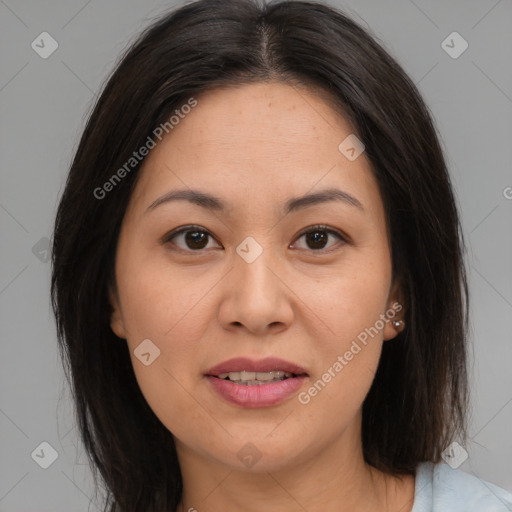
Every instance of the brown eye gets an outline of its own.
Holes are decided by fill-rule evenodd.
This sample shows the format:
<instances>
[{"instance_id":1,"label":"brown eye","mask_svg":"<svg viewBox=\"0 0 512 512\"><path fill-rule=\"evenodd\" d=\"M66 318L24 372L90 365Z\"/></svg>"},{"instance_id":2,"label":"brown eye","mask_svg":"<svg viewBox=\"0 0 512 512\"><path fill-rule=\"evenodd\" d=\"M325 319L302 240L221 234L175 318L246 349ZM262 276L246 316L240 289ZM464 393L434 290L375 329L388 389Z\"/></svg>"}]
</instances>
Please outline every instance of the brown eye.
<instances>
[{"instance_id":1,"label":"brown eye","mask_svg":"<svg viewBox=\"0 0 512 512\"><path fill-rule=\"evenodd\" d=\"M314 226L301 234L298 239L305 237L306 245L305 249L310 249L314 251L318 251L326 249L326 245L328 244L330 235L334 235L339 240L345 242L346 240L340 233L325 226ZM334 245L332 244L327 250Z\"/></svg>"},{"instance_id":2,"label":"brown eye","mask_svg":"<svg viewBox=\"0 0 512 512\"><path fill-rule=\"evenodd\" d=\"M187 246L192 249L203 249L207 244L209 235L207 233L199 231L186 231L184 239Z\"/></svg>"},{"instance_id":3,"label":"brown eye","mask_svg":"<svg viewBox=\"0 0 512 512\"><path fill-rule=\"evenodd\" d=\"M310 248L315 249L323 249L327 243L329 236L325 231L317 230L308 232L304 235L306 238L306 242Z\"/></svg>"},{"instance_id":4,"label":"brown eye","mask_svg":"<svg viewBox=\"0 0 512 512\"><path fill-rule=\"evenodd\" d=\"M165 238L164 243L171 243L181 249L187 251L198 251L206 249L210 238L214 239L207 231L193 226L188 226L170 234Z\"/></svg>"}]
</instances>

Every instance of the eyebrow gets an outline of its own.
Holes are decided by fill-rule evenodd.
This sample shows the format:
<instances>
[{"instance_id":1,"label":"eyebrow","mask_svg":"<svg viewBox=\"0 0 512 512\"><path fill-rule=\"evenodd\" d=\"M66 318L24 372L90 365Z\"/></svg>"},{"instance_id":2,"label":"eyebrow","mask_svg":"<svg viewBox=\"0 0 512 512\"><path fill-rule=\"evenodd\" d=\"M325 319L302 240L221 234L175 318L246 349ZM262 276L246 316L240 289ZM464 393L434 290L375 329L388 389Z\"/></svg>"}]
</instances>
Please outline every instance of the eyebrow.
<instances>
[{"instance_id":1,"label":"eyebrow","mask_svg":"<svg viewBox=\"0 0 512 512\"><path fill-rule=\"evenodd\" d=\"M335 201L340 201L364 211L363 205L358 199L346 192L335 188L330 188L314 193L289 199L284 205L283 210L285 214L291 213L307 207L323 203ZM190 189L185 189L171 191L158 198L149 205L145 213L153 210L160 205L173 201L180 200L186 200L203 208L224 213L228 211L228 205L221 199L208 193Z\"/></svg>"}]
</instances>

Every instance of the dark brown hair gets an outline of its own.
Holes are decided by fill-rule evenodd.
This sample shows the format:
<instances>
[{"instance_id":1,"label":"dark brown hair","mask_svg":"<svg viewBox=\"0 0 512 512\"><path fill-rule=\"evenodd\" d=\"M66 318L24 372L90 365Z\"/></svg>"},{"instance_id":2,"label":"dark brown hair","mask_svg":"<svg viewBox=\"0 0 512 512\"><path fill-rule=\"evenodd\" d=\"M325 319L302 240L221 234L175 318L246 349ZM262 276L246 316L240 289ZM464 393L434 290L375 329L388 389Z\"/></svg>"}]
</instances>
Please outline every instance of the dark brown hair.
<instances>
[{"instance_id":1,"label":"dark brown hair","mask_svg":"<svg viewBox=\"0 0 512 512\"><path fill-rule=\"evenodd\" d=\"M81 438L92 463L96 481L98 469L108 492L105 508L113 512L174 510L181 499L182 483L173 437L149 407L137 384L126 343L121 342L110 328L109 286L115 290L114 261L121 223L137 178L140 162L103 199L94 194L174 111L190 99L212 89L266 81L278 81L322 91L326 101L350 122L363 143L380 189L386 213L392 252L393 277L402 283L406 328L392 341L385 343L373 384L364 402L362 438L365 461L377 468L393 475L412 474L420 461L439 462L442 450L456 437L465 442L468 399L466 350L468 294L463 258L464 246L454 195L433 120L415 85L373 35L339 11L320 3L298 1L261 3L256 0L199 0L162 15L127 49L105 86L89 118L72 163L56 217L53 241L51 292L61 354L74 397Z\"/></svg>"}]
</instances>

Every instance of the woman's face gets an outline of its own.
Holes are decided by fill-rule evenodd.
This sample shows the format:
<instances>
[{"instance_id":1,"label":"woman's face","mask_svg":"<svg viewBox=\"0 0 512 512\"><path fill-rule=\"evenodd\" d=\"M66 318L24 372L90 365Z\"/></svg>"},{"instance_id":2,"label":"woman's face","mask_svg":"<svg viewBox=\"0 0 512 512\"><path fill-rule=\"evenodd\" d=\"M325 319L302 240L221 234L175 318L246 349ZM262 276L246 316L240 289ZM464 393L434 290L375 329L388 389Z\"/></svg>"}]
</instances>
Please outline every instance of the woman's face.
<instances>
[{"instance_id":1,"label":"woman's face","mask_svg":"<svg viewBox=\"0 0 512 512\"><path fill-rule=\"evenodd\" d=\"M113 332L127 341L137 381L151 409L175 437L178 454L217 464L263 471L291 467L333 447L346 447L344 453L359 451L361 407L376 372L383 341L398 334L388 317L400 318L397 293L391 282L391 259L382 200L366 155L354 143L352 127L312 92L279 83L249 85L206 93L147 156L122 224L116 258L117 298L111 293ZM307 375L261 386L236 383L208 375L211 368L238 356L257 362L272 356L301 367ZM224 209L209 201L170 200L150 208L157 199L174 191L197 192L214 196ZM251 379L281 377L263 370L278 370L286 364L262 364L260 375L239 375ZM328 190L339 191L320 200L302 200L287 210L287 202ZM228 364L228 369L251 370L247 362L242 369ZM189 230L171 236L178 227Z\"/></svg>"}]
</instances>

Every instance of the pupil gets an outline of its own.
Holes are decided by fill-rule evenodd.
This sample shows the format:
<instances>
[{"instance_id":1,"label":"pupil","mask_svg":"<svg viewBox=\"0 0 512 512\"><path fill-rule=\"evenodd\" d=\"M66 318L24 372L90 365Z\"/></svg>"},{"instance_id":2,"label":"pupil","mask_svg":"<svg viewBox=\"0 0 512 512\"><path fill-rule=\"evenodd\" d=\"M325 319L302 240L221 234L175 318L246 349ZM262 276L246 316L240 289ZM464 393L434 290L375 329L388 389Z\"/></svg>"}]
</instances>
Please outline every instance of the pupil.
<instances>
[{"instance_id":1,"label":"pupil","mask_svg":"<svg viewBox=\"0 0 512 512\"><path fill-rule=\"evenodd\" d=\"M313 243L312 242L313 247L311 248L322 248L324 243L326 243L326 239L327 237L325 232L323 231L312 231L314 232L307 233L307 237L308 243L311 239ZM314 236L319 234L320 233L322 234L319 236ZM315 245L320 243L320 246Z\"/></svg>"},{"instance_id":2,"label":"pupil","mask_svg":"<svg viewBox=\"0 0 512 512\"><path fill-rule=\"evenodd\" d=\"M201 245L201 241L204 242L207 238L208 235L206 233L198 231L188 231L185 237L187 245L191 248L202 249L205 244ZM199 248L196 244L199 243Z\"/></svg>"}]
</instances>

